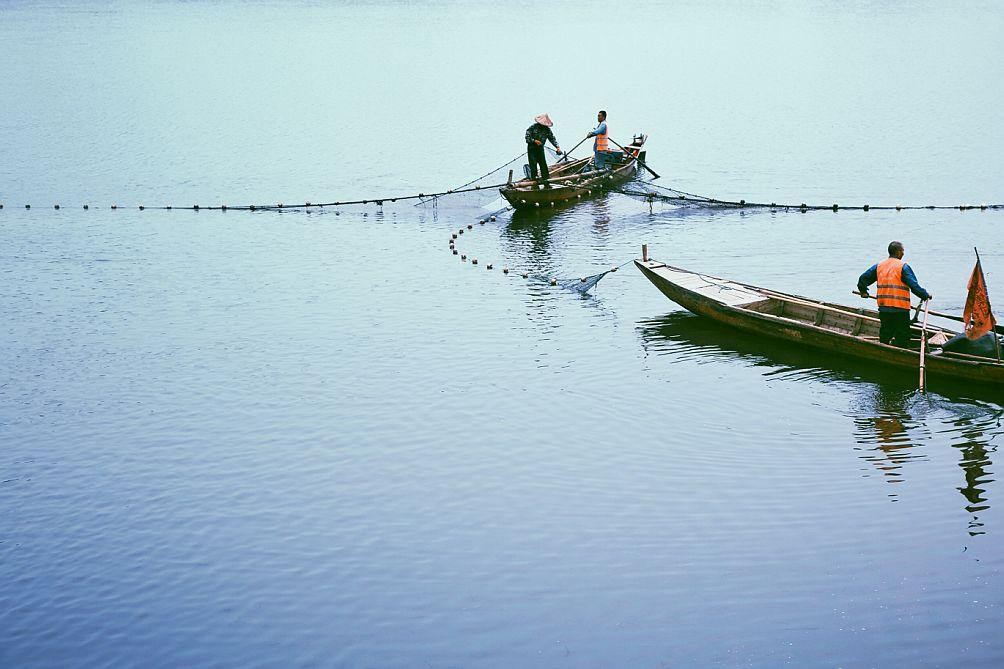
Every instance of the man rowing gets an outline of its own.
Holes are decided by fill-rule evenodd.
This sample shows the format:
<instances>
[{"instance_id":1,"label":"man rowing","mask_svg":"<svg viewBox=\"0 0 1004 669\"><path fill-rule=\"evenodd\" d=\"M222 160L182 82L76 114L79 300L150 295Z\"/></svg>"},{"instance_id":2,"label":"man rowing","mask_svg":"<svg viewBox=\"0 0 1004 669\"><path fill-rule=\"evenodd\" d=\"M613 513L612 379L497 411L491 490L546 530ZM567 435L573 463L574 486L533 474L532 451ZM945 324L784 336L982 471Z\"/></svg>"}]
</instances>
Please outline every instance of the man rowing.
<instances>
[{"instance_id":1,"label":"man rowing","mask_svg":"<svg viewBox=\"0 0 1004 669\"><path fill-rule=\"evenodd\" d=\"M860 295L864 298L869 298L868 287L877 281L877 296L880 320L880 342L906 348L909 344L910 332L909 310L911 306L910 297L911 290L920 300L930 300L933 296L920 285L912 269L902 259L904 255L904 247L900 241L892 241L888 246L888 258L872 266L860 276L857 285Z\"/></svg>"},{"instance_id":2,"label":"man rowing","mask_svg":"<svg viewBox=\"0 0 1004 669\"><path fill-rule=\"evenodd\" d=\"M538 166L542 177L542 181L545 188L550 188L548 182L549 174L544 147L545 141L550 141L555 148L557 154L561 156L562 152L551 129L553 123L546 113L535 117L535 123L526 130L525 137L527 145L527 154L531 177L534 181L538 179Z\"/></svg>"},{"instance_id":3,"label":"man rowing","mask_svg":"<svg viewBox=\"0 0 1004 669\"><path fill-rule=\"evenodd\" d=\"M593 151L594 149L594 164L597 169L603 169L607 162L609 148L608 137L608 131L606 121L607 114L605 110L600 110L597 115L598 126L593 130L586 134L586 138L595 137Z\"/></svg>"}]
</instances>

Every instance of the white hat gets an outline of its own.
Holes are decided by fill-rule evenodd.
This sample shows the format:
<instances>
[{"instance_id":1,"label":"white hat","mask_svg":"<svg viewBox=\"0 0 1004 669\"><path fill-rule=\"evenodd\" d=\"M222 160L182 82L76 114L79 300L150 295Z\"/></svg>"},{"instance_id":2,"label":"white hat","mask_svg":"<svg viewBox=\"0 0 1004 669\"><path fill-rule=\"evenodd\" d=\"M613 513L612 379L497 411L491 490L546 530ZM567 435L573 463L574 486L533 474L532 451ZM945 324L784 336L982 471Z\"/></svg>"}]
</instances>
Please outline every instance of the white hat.
<instances>
[{"instance_id":1,"label":"white hat","mask_svg":"<svg viewBox=\"0 0 1004 669\"><path fill-rule=\"evenodd\" d=\"M553 122L546 113L535 117L536 122L547 127L553 127Z\"/></svg>"}]
</instances>

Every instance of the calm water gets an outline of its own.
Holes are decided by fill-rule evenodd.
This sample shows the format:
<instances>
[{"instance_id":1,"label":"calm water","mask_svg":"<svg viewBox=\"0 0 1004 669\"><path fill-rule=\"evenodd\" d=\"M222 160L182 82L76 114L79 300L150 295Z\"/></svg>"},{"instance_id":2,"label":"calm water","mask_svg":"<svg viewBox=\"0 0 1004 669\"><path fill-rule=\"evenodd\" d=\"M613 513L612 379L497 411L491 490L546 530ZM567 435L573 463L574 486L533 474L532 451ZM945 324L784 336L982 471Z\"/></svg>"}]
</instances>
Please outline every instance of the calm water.
<instances>
[{"instance_id":1,"label":"calm water","mask_svg":"<svg viewBox=\"0 0 1004 669\"><path fill-rule=\"evenodd\" d=\"M852 304L855 278L897 237L939 310L959 313L977 245L995 301L1004 304L1004 211L744 213L670 210L614 196L547 216L507 217L469 230L458 242L479 266L450 255L446 239L478 214L460 205L312 212L141 211L136 206L315 201L433 191L466 182L517 154L531 116L547 110L565 149L580 139L603 106L618 142L645 130L662 184L723 198L873 205L1003 202L1004 125L1000 123L1004 11L990 3L945 9L938 3L582 4L262 2L0 3L0 361L0 667L777 667L998 667L1004 664L1004 523L998 466L1004 399L935 383L921 396L912 376L761 342L681 312L629 265L584 297L498 268L572 279L629 261L646 242L656 258L721 276Z\"/></svg>"}]
</instances>

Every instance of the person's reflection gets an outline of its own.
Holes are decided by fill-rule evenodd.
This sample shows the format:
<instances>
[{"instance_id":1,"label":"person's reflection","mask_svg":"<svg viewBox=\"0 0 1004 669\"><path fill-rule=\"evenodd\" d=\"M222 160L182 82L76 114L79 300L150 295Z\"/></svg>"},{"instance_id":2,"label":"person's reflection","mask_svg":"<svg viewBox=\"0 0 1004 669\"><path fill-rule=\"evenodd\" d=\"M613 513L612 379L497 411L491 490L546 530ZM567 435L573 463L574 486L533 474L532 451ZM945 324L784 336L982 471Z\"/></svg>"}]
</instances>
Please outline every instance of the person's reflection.
<instances>
[{"instance_id":1,"label":"person's reflection","mask_svg":"<svg viewBox=\"0 0 1004 669\"><path fill-rule=\"evenodd\" d=\"M910 432L917 425L908 410L908 401L916 394L912 389L892 388L876 385L862 407L861 415L854 417L856 441L865 448L861 457L880 471L888 482L896 484L903 482L903 467L909 460L924 459L923 455L917 454L913 451L915 447Z\"/></svg>"},{"instance_id":2,"label":"person's reflection","mask_svg":"<svg viewBox=\"0 0 1004 669\"><path fill-rule=\"evenodd\" d=\"M591 213L593 220L593 232L600 237L606 237L609 231L609 224L611 219L610 206L607 197L600 197L591 203Z\"/></svg>"}]
</instances>

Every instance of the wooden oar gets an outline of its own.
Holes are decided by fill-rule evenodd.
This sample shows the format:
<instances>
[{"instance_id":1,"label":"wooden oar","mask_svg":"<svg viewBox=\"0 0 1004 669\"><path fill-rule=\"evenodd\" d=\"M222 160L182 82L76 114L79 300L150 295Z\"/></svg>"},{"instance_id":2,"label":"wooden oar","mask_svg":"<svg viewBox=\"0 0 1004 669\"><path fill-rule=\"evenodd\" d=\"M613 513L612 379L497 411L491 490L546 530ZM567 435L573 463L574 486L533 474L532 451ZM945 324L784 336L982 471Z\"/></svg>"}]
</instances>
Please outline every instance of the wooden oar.
<instances>
[{"instance_id":1,"label":"wooden oar","mask_svg":"<svg viewBox=\"0 0 1004 669\"><path fill-rule=\"evenodd\" d=\"M924 319L921 334L921 344L919 370L919 389L921 393L925 393L925 367L926 345L926 333L929 308L929 300L924 301L925 306Z\"/></svg>"},{"instance_id":2,"label":"wooden oar","mask_svg":"<svg viewBox=\"0 0 1004 669\"><path fill-rule=\"evenodd\" d=\"M932 310L929 313L934 316L962 323L966 322L962 317ZM1004 326L995 326L995 332L999 334L1004 334ZM851 293L861 296L860 292L855 290ZM868 295L868 298L873 299L877 299L877 297L873 295ZM918 304L916 309L919 313L922 304Z\"/></svg>"},{"instance_id":3,"label":"wooden oar","mask_svg":"<svg viewBox=\"0 0 1004 669\"><path fill-rule=\"evenodd\" d=\"M643 167L657 179L662 177L653 170L644 162L639 161L642 167ZM614 144L622 150L627 155L632 155L630 152L614 140L608 136L609 141ZM637 146L637 150L640 152L641 148Z\"/></svg>"},{"instance_id":4,"label":"wooden oar","mask_svg":"<svg viewBox=\"0 0 1004 669\"><path fill-rule=\"evenodd\" d=\"M574 146L571 150L564 152L564 155L557 162L567 161L569 154L577 148L584 142L589 138L587 136Z\"/></svg>"}]
</instances>

